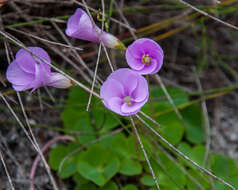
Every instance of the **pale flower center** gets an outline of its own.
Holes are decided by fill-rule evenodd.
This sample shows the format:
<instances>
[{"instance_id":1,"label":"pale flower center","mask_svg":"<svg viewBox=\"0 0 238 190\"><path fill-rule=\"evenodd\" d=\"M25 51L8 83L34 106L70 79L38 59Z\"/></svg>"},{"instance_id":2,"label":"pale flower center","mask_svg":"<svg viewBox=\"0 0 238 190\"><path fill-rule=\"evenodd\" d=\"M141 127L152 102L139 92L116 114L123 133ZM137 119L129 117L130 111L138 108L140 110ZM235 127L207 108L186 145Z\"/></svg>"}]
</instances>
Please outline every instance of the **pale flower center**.
<instances>
[{"instance_id":1,"label":"pale flower center","mask_svg":"<svg viewBox=\"0 0 238 190\"><path fill-rule=\"evenodd\" d=\"M143 54L142 61L143 63L147 65L149 65L151 62L151 56L150 58L149 54L145 54L144 56Z\"/></svg>"},{"instance_id":2,"label":"pale flower center","mask_svg":"<svg viewBox=\"0 0 238 190\"><path fill-rule=\"evenodd\" d=\"M130 101L134 99L129 96L125 96L127 97L124 97L123 101L125 102L123 103L127 103L130 107L131 106L134 104Z\"/></svg>"}]
</instances>

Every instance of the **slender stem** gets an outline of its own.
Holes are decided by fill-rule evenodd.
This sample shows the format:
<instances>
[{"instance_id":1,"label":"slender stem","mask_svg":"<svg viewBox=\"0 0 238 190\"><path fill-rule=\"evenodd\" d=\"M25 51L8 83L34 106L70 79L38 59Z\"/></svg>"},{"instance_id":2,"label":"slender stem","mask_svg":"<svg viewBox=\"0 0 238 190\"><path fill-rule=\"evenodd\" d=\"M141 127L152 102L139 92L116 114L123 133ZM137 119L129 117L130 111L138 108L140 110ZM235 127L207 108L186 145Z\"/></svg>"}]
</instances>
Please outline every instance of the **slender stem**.
<instances>
[{"instance_id":1,"label":"slender stem","mask_svg":"<svg viewBox=\"0 0 238 190\"><path fill-rule=\"evenodd\" d=\"M41 150L42 154L44 154L53 143L54 145L57 141L61 140L64 140L75 141L75 139L73 137L69 136L58 136L54 138L46 143ZM37 166L40 160L41 156L42 155L38 154L34 161L34 162L31 169L30 176L30 190L34 190L34 180L35 172L37 168Z\"/></svg>"},{"instance_id":2,"label":"slender stem","mask_svg":"<svg viewBox=\"0 0 238 190\"><path fill-rule=\"evenodd\" d=\"M160 77L159 75L158 77L157 73L155 76L154 74L154 78L157 80L161 87L169 102L172 106L176 114L180 120L184 123L184 122L183 118L181 114L177 108L168 92Z\"/></svg>"},{"instance_id":3,"label":"slender stem","mask_svg":"<svg viewBox=\"0 0 238 190\"><path fill-rule=\"evenodd\" d=\"M85 148L91 145L101 141L102 140L107 138L113 135L120 133L122 130L123 132L123 128L118 128L120 129L117 129L113 131L109 134L105 135L101 137L91 141L88 143L83 145L67 155L67 157L66 155L60 163L59 168L59 172L61 172L63 165L65 162L65 161L78 152L79 152Z\"/></svg>"},{"instance_id":4,"label":"slender stem","mask_svg":"<svg viewBox=\"0 0 238 190\"><path fill-rule=\"evenodd\" d=\"M12 180L9 173L4 160L1 150L0 151L0 155L1 161L3 165L5 172L8 178L8 180L10 184L12 190L15 190L15 188L12 182Z\"/></svg>"},{"instance_id":5,"label":"slender stem","mask_svg":"<svg viewBox=\"0 0 238 190\"><path fill-rule=\"evenodd\" d=\"M91 91L88 87L78 81L62 71L55 66L50 63L44 59L39 56L38 56L33 53L23 44L17 40L12 37L8 34L0 30L0 34L4 36L6 38L13 41L15 43L19 46L26 50L26 51L30 53L37 58L46 64L50 66L55 69L55 70L63 75L74 82L76 84L82 88L86 91L90 93ZM96 92L92 92L92 94L101 99L100 95L97 93Z\"/></svg>"},{"instance_id":6,"label":"slender stem","mask_svg":"<svg viewBox=\"0 0 238 190\"><path fill-rule=\"evenodd\" d=\"M67 48L71 48L77 50L83 50L82 48L76 47L72 47L68 45L61 43L48 40L34 35L30 33L25 32L17 29L11 28L7 28L11 30L27 36L29 36L38 40L51 44L64 47Z\"/></svg>"},{"instance_id":7,"label":"slender stem","mask_svg":"<svg viewBox=\"0 0 238 190\"><path fill-rule=\"evenodd\" d=\"M91 93L90 93L88 102L87 106L86 111L89 111L89 109L91 101L94 88L96 80L98 68L100 58L101 52L102 43L100 43L99 48L97 60L95 69L94 74L93 80L91 88Z\"/></svg>"},{"instance_id":8,"label":"slender stem","mask_svg":"<svg viewBox=\"0 0 238 190\"><path fill-rule=\"evenodd\" d=\"M145 158L147 162L148 166L150 170L155 183L158 190L160 190L160 188L155 174L152 167L149 159L146 152L143 144L139 135L133 119L131 116L130 118L132 125L134 131L138 141L143 152Z\"/></svg>"},{"instance_id":9,"label":"slender stem","mask_svg":"<svg viewBox=\"0 0 238 190\"><path fill-rule=\"evenodd\" d=\"M182 0L178 0L179 2L196 11L203 15L208 17L224 25L234 29L237 30L238 30L238 27L233 25L218 18L213 16L202 10L197 8L194 6Z\"/></svg>"},{"instance_id":10,"label":"slender stem","mask_svg":"<svg viewBox=\"0 0 238 190\"><path fill-rule=\"evenodd\" d=\"M175 147L171 144L165 139L154 129L149 125L141 118L137 115L135 116L149 129L161 140L171 148L172 150L191 163L203 172L208 175L212 177L218 181L222 183L228 187L234 190L236 190L235 186L234 188L233 186L222 179L218 177L208 170L202 167L198 164L192 160L187 156L181 152Z\"/></svg>"}]
</instances>

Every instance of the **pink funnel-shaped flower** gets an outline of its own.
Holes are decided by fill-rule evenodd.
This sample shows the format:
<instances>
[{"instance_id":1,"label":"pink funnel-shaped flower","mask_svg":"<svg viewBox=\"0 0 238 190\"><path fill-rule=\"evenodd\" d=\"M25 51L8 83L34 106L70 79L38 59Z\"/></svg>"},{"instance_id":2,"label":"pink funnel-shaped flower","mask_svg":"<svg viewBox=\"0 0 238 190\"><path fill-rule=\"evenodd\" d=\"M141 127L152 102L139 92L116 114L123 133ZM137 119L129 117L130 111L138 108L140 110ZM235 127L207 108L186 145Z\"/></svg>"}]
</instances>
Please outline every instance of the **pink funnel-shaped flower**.
<instances>
[{"instance_id":1,"label":"pink funnel-shaped flower","mask_svg":"<svg viewBox=\"0 0 238 190\"><path fill-rule=\"evenodd\" d=\"M140 74L154 74L159 71L163 63L163 59L164 55L162 48L154 41L150 39L146 38L142 38L135 41L127 48L126 53L126 59L129 66L135 71Z\"/></svg>"},{"instance_id":2,"label":"pink funnel-shaped flower","mask_svg":"<svg viewBox=\"0 0 238 190\"><path fill-rule=\"evenodd\" d=\"M100 42L100 36L101 34L101 39L105 46L111 48L121 49L125 49L125 47L121 41L117 38L111 34L104 32L98 27L93 24L90 18L85 11L80 8L77 8L74 14L69 18L67 23L66 34L70 37L76 38L78 39L85 40L98 43Z\"/></svg>"},{"instance_id":3,"label":"pink funnel-shaped flower","mask_svg":"<svg viewBox=\"0 0 238 190\"><path fill-rule=\"evenodd\" d=\"M147 102L149 96L148 85L146 79L142 76L132 70L131 70L127 68L122 68L124 69L119 69L112 73L103 84L100 90L100 96L102 97L104 105L109 109L112 111L124 116L127 116L135 114L140 111L141 107Z\"/></svg>"},{"instance_id":4,"label":"pink funnel-shaped flower","mask_svg":"<svg viewBox=\"0 0 238 190\"><path fill-rule=\"evenodd\" d=\"M55 72L51 72L50 66L38 58L34 56L35 55L42 59L46 62L50 63L51 61L49 56L46 51L41 48L37 47L27 47L34 55L32 55L24 49L21 49L17 52L15 60L9 65L6 74L8 81L12 83L13 88L17 91L23 91L29 89L33 91L38 88L44 86L53 86L59 88L67 88L73 85L72 84L71 81L61 74Z\"/></svg>"}]
</instances>

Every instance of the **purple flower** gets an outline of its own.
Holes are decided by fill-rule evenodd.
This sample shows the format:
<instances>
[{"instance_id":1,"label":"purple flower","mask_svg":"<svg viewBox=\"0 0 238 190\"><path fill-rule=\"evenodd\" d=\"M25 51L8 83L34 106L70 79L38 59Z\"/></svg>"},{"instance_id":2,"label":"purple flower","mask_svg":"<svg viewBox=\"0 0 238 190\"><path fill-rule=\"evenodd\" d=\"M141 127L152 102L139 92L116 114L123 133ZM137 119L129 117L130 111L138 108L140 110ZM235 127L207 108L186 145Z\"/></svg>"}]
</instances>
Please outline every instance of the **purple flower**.
<instances>
[{"instance_id":1,"label":"purple flower","mask_svg":"<svg viewBox=\"0 0 238 190\"><path fill-rule=\"evenodd\" d=\"M148 85L146 79L142 76L132 70L126 68L122 68L117 70L111 74L103 84L100 90L100 96L102 97L104 105L109 109L118 114L125 116L127 116L135 114L140 111L141 107L147 102L149 96Z\"/></svg>"},{"instance_id":2,"label":"purple flower","mask_svg":"<svg viewBox=\"0 0 238 190\"><path fill-rule=\"evenodd\" d=\"M29 89L32 89L32 91L42 86L53 86L59 88L67 88L71 86L73 86L72 85L71 81L61 74L60 73L52 72L50 66L38 58L34 56L34 57L28 52L24 49L20 49L17 53L15 59L8 67L6 74L8 81L12 83L13 88L17 91L21 91ZM28 47L29 50L34 54L49 63L51 62L50 58L46 51L45 52L42 48L36 47Z\"/></svg>"},{"instance_id":3,"label":"purple flower","mask_svg":"<svg viewBox=\"0 0 238 190\"><path fill-rule=\"evenodd\" d=\"M85 11L80 8L77 8L75 12L69 19L67 23L66 34L70 37L76 38L78 39L85 40L98 43L100 42L100 37L99 37L101 34L101 39L105 46L111 48L121 49L125 49L124 45L119 39L112 35L108 33L104 32L98 27L93 24L90 18Z\"/></svg>"},{"instance_id":4,"label":"purple flower","mask_svg":"<svg viewBox=\"0 0 238 190\"><path fill-rule=\"evenodd\" d=\"M154 41L150 39L146 38L142 38L135 41L127 48L126 53L126 59L129 66L135 71L140 74L153 74L159 71L163 63L163 58L164 56L162 48Z\"/></svg>"}]
</instances>

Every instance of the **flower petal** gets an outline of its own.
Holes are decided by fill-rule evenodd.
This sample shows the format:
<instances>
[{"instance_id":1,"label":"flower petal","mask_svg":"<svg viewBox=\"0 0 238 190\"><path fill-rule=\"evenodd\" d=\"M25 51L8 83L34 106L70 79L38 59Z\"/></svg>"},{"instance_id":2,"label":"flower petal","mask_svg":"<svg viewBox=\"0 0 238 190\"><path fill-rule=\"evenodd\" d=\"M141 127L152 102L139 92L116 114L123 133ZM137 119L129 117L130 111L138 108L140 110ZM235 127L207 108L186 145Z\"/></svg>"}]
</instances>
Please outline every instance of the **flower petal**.
<instances>
[{"instance_id":1,"label":"flower petal","mask_svg":"<svg viewBox=\"0 0 238 190\"><path fill-rule=\"evenodd\" d=\"M139 39L133 42L127 49L128 53L129 51L131 55L138 59L141 59L142 57L145 53L143 45L144 41L145 41L144 38L140 38L142 39Z\"/></svg>"},{"instance_id":2,"label":"flower petal","mask_svg":"<svg viewBox=\"0 0 238 190\"><path fill-rule=\"evenodd\" d=\"M50 66L43 62L43 61L36 57L32 58L34 57L28 52L24 49L21 49L17 52L16 57L17 63L22 70L29 73L35 73L35 64L40 64L44 67L47 72L50 72ZM27 49L28 49L34 54L45 60L46 62L50 63L51 61L51 60L47 52L43 49L39 47L27 47Z\"/></svg>"},{"instance_id":3,"label":"flower petal","mask_svg":"<svg viewBox=\"0 0 238 190\"><path fill-rule=\"evenodd\" d=\"M66 33L68 36L84 40L86 40L99 43L99 40L98 35L96 31L102 31L96 26L94 26L90 18L85 11L80 8L78 8L75 12L69 19L67 23L67 26Z\"/></svg>"},{"instance_id":4,"label":"flower petal","mask_svg":"<svg viewBox=\"0 0 238 190\"><path fill-rule=\"evenodd\" d=\"M71 80L70 80L60 73L52 72L54 73L51 73L47 80L47 81L46 85L48 86L52 86L58 88L68 88L72 86L72 84Z\"/></svg>"},{"instance_id":5,"label":"flower petal","mask_svg":"<svg viewBox=\"0 0 238 190\"><path fill-rule=\"evenodd\" d=\"M121 111L121 107L123 103L123 100L121 98L117 97L114 97L108 100L110 101L106 102L108 103L108 108L106 104L105 106L109 109L112 110L112 111L121 115L123 115L123 113Z\"/></svg>"},{"instance_id":6,"label":"flower petal","mask_svg":"<svg viewBox=\"0 0 238 190\"><path fill-rule=\"evenodd\" d=\"M130 106L126 103L125 103L121 106L121 110L122 114L124 114L128 116L129 115L133 115L139 112L142 106L147 102L148 98L148 96L141 102L134 102L132 106Z\"/></svg>"},{"instance_id":7,"label":"flower petal","mask_svg":"<svg viewBox=\"0 0 238 190\"><path fill-rule=\"evenodd\" d=\"M140 56L135 54L132 50L128 48L126 52L126 59L128 64L131 68L135 70L139 70L143 69L144 65L141 60L142 60L142 56L144 55L140 55Z\"/></svg>"},{"instance_id":8,"label":"flower petal","mask_svg":"<svg viewBox=\"0 0 238 190\"><path fill-rule=\"evenodd\" d=\"M28 73L22 70L19 66L19 63L18 65L15 59L8 67L6 74L7 80L15 85L29 85L33 80L34 82L34 74Z\"/></svg>"},{"instance_id":9,"label":"flower petal","mask_svg":"<svg viewBox=\"0 0 238 190\"><path fill-rule=\"evenodd\" d=\"M111 48L120 49L125 50L127 48L124 45L118 38L111 34L106 32L103 32L101 38L102 41L106 47Z\"/></svg>"},{"instance_id":10,"label":"flower petal","mask_svg":"<svg viewBox=\"0 0 238 190\"><path fill-rule=\"evenodd\" d=\"M40 64L35 64L35 79L32 84L33 91L38 88L42 86L46 86L48 83L48 79L49 81L50 74L46 71L44 66Z\"/></svg>"},{"instance_id":11,"label":"flower petal","mask_svg":"<svg viewBox=\"0 0 238 190\"><path fill-rule=\"evenodd\" d=\"M144 65L143 69L136 71L135 69L135 73L136 72L143 75L148 74L154 74L155 72L155 70L157 66L158 65L157 60L153 59L151 59L151 63L148 65Z\"/></svg>"},{"instance_id":12,"label":"flower petal","mask_svg":"<svg viewBox=\"0 0 238 190\"><path fill-rule=\"evenodd\" d=\"M103 99L102 101L107 108L121 115L126 116L131 115L137 113L147 100L149 95L147 81L142 76L131 70L126 68L122 68L124 69L119 69L113 72L107 79L102 86L100 91L100 95ZM131 102L133 104L130 106L128 106L127 100ZM124 89L124 93L120 94L120 92Z\"/></svg>"},{"instance_id":13,"label":"flower petal","mask_svg":"<svg viewBox=\"0 0 238 190\"><path fill-rule=\"evenodd\" d=\"M136 102L140 102L144 100L148 97L149 92L148 88L148 84L145 78L144 77L140 77L139 79L138 77L138 84L135 90L133 91L132 96L133 100Z\"/></svg>"},{"instance_id":14,"label":"flower petal","mask_svg":"<svg viewBox=\"0 0 238 190\"><path fill-rule=\"evenodd\" d=\"M100 95L103 99L108 100L113 97L116 97L123 98L125 93L124 90L124 89L121 83L116 80L112 79L108 80L106 80L103 84L100 90Z\"/></svg>"},{"instance_id":15,"label":"flower petal","mask_svg":"<svg viewBox=\"0 0 238 190\"><path fill-rule=\"evenodd\" d=\"M137 40L130 45L127 50L126 55L126 59L129 66L138 73L141 74L153 74L159 71L163 63L163 58L164 56L162 48L154 41L150 39L146 38L142 38ZM151 58L151 62L149 65L145 65L142 61L142 56L147 55Z\"/></svg>"},{"instance_id":16,"label":"flower petal","mask_svg":"<svg viewBox=\"0 0 238 190\"><path fill-rule=\"evenodd\" d=\"M145 53L148 54L149 54L154 51L158 51L163 54L163 50L162 49L159 45L159 44L155 42L155 41L148 38L143 38L139 39L141 43L141 45L143 48Z\"/></svg>"},{"instance_id":17,"label":"flower petal","mask_svg":"<svg viewBox=\"0 0 238 190\"><path fill-rule=\"evenodd\" d=\"M154 71L155 72L150 73L152 74L157 73L161 68L163 64L163 57L164 59L163 51L161 54L158 50L156 55L157 56L153 55L153 59L157 61L157 65Z\"/></svg>"},{"instance_id":18,"label":"flower petal","mask_svg":"<svg viewBox=\"0 0 238 190\"><path fill-rule=\"evenodd\" d=\"M31 89L31 86L29 85L17 85L13 84L12 86L15 91L22 91L26 90Z\"/></svg>"},{"instance_id":19,"label":"flower petal","mask_svg":"<svg viewBox=\"0 0 238 190\"><path fill-rule=\"evenodd\" d=\"M119 69L112 73L108 78L109 80L113 79L116 80L121 83L124 89L125 93L124 95L126 96L130 96L132 92L133 92L137 85L137 79L139 75L133 71L127 68L121 68L123 69Z\"/></svg>"}]
</instances>

